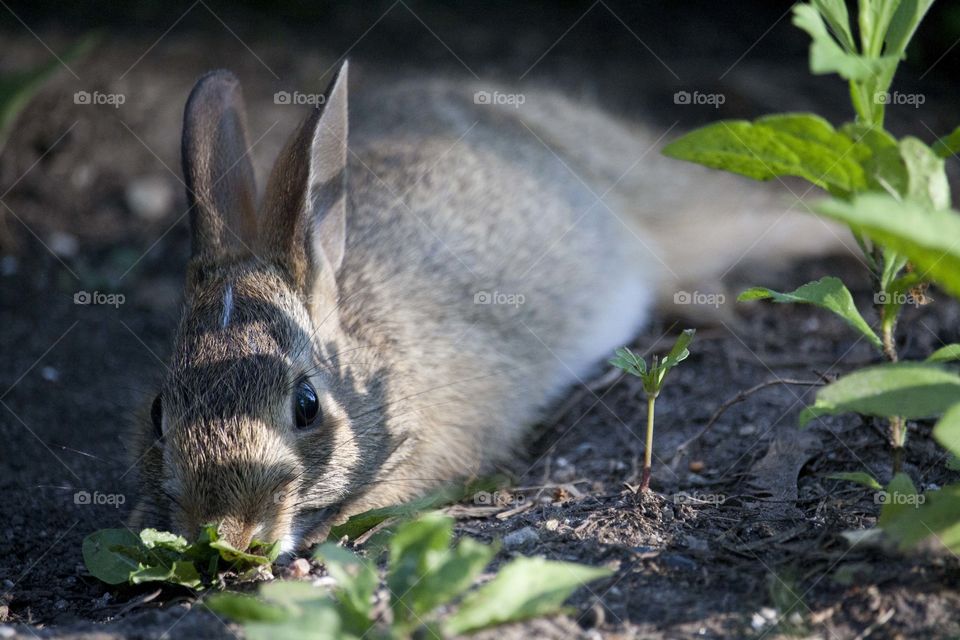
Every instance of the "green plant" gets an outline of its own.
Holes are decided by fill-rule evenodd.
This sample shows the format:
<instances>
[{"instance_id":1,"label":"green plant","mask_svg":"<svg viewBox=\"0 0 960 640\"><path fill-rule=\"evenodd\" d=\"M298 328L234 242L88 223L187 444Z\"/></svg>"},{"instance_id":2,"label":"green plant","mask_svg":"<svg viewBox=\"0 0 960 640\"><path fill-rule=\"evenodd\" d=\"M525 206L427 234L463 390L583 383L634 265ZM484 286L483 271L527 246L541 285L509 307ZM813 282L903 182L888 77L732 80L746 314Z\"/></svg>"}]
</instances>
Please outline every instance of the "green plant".
<instances>
[{"instance_id":1,"label":"green plant","mask_svg":"<svg viewBox=\"0 0 960 640\"><path fill-rule=\"evenodd\" d=\"M580 586L612 574L608 569L534 558L519 558L504 565L492 580L473 590L472 585L496 553L496 548L465 537L451 547L453 519L434 512L400 525L387 542L386 589L378 592L381 582L377 564L331 542L320 546L315 553L337 584L329 592L303 582L274 582L261 586L256 596L234 593L218 594L208 599L207 606L215 612L242 623L247 638L275 640L279 637L318 639L325 638L405 638L427 634L437 637L457 636L494 625L560 612L563 602Z\"/></svg>"},{"instance_id":2,"label":"green plant","mask_svg":"<svg viewBox=\"0 0 960 640\"><path fill-rule=\"evenodd\" d=\"M138 535L128 529L103 529L89 535L83 540L82 551L85 565L92 575L109 584L138 584L146 582L165 582L200 590L222 571L255 571L258 566L271 564L279 555L279 542L271 543L252 541L249 552L238 550L219 537L216 525L206 525L195 543L188 543L186 539L173 533L144 529Z\"/></svg>"},{"instance_id":3,"label":"green plant","mask_svg":"<svg viewBox=\"0 0 960 640\"><path fill-rule=\"evenodd\" d=\"M789 175L801 177L833 196L814 210L846 224L857 239L872 278L879 318L879 332L874 330L857 309L846 285L839 278L827 277L785 294L757 286L742 293L739 300L771 299L775 302L812 304L835 313L873 345L889 362L897 362L896 333L898 319L906 301L923 302L924 286L934 278L956 294L960 270L955 262L941 262L934 254L948 242L949 231L960 226L960 218L949 212L950 196L943 158L960 146L960 129L933 148L911 136L898 140L882 128L893 77L911 38L934 0L859 0L855 36L844 0L816 0L793 7L793 23L810 35L810 71L815 74L836 73L848 82L856 120L835 129L827 120L810 113L777 114L750 121L720 121L687 134L664 148L666 155L761 180ZM896 470L907 433L903 417L896 413L887 414ZM909 223L921 224L917 229L906 229Z\"/></svg>"},{"instance_id":4,"label":"green plant","mask_svg":"<svg viewBox=\"0 0 960 640\"><path fill-rule=\"evenodd\" d=\"M662 389L667 372L689 356L688 346L695 335L695 330L687 329L682 332L667 355L661 360L654 354L649 369L643 358L626 347L616 349L616 357L608 361L613 365L632 375L640 377L647 402L647 422L644 461L640 490L648 491L652 464L653 439L655 412L655 402Z\"/></svg>"}]
</instances>

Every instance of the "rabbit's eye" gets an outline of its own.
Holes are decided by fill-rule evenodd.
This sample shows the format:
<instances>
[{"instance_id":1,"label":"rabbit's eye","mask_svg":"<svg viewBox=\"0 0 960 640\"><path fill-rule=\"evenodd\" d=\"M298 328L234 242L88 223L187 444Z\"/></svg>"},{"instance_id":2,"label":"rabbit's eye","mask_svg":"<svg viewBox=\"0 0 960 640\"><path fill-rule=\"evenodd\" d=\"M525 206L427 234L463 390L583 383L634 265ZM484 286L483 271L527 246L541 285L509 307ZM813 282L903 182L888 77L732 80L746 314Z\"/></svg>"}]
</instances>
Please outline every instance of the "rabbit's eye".
<instances>
[{"instance_id":1,"label":"rabbit's eye","mask_svg":"<svg viewBox=\"0 0 960 640\"><path fill-rule=\"evenodd\" d=\"M155 432L156 437L160 439L163 435L162 428L162 395L157 395L152 404L151 409L151 418Z\"/></svg>"},{"instance_id":2,"label":"rabbit's eye","mask_svg":"<svg viewBox=\"0 0 960 640\"><path fill-rule=\"evenodd\" d=\"M309 381L303 380L298 384L294 400L294 411L296 426L301 429L310 427L319 422L321 411L316 391Z\"/></svg>"}]
</instances>

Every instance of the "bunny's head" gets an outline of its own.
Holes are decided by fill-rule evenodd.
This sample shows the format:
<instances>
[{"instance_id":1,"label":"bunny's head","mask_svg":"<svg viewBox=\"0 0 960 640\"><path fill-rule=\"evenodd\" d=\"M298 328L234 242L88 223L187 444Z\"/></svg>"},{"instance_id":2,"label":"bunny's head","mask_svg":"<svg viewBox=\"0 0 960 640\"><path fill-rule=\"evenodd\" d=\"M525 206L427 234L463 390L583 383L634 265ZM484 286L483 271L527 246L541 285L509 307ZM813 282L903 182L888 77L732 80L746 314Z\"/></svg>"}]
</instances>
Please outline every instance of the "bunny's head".
<instances>
[{"instance_id":1,"label":"bunny's head","mask_svg":"<svg viewBox=\"0 0 960 640\"><path fill-rule=\"evenodd\" d=\"M323 105L313 110L291 138L272 171L262 203L258 207L239 83L230 72L211 72L197 83L186 104L182 149L191 218L192 255L187 269L186 306L174 347L172 363L152 407L150 423L136 437L143 497L138 513L140 523L171 527L189 538L205 523L217 523L225 539L242 549L253 539L282 540L285 551L293 549L335 513L338 505L371 478L387 447L375 407L382 401L377 382L359 382L340 365L343 352L357 348L357 342L344 330L338 307L337 275L345 253L347 126L347 71L345 63L329 87Z\"/></svg>"}]
</instances>

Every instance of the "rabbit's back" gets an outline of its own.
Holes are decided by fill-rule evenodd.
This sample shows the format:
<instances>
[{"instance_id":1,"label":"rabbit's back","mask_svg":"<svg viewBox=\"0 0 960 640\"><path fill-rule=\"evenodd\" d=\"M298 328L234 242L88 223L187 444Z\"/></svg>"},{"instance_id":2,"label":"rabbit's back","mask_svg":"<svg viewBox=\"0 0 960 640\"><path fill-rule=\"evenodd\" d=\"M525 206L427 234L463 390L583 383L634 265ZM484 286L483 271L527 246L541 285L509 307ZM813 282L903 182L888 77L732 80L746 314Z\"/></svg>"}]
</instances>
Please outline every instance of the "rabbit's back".
<instances>
[{"instance_id":1,"label":"rabbit's back","mask_svg":"<svg viewBox=\"0 0 960 640\"><path fill-rule=\"evenodd\" d=\"M652 274L643 269L652 262L639 228L602 202L596 168L581 164L577 154L553 147L541 120L524 121L523 112L475 103L472 90L436 83L378 96L351 111L350 207L346 257L341 274L341 318L367 339L390 346L385 353L400 385L392 393L398 399L413 395L417 419L445 439L473 442L481 455L493 448L505 448L556 394L580 378L615 347L628 341L642 322L652 294Z\"/></svg>"}]
</instances>

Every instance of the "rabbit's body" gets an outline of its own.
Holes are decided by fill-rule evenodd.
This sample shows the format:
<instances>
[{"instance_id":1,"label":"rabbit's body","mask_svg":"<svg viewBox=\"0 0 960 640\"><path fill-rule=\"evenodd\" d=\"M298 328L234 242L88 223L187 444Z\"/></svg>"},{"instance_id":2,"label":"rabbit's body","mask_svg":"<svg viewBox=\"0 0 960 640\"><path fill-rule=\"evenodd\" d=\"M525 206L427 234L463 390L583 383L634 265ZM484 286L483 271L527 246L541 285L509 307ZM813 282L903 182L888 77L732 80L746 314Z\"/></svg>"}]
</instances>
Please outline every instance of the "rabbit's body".
<instances>
[{"instance_id":1,"label":"rabbit's body","mask_svg":"<svg viewBox=\"0 0 960 640\"><path fill-rule=\"evenodd\" d=\"M242 106L235 77L220 71L203 78L192 93L185 113L184 166L192 208L193 256L188 270L186 311L177 337L171 373L153 407L154 432L140 431L136 440L144 495L136 520L161 519L188 536L205 522L219 522L226 538L241 548L253 537L284 540L285 550L317 541L332 523L360 511L410 499L432 487L476 473L512 451L523 431L554 398L635 335L662 285L697 270L665 265L641 219L655 229L667 214L684 216L683 200L694 200L688 174L674 176L643 133L551 94L525 94L524 108L475 102L475 88L437 82L377 92L351 104L348 152L346 79L343 71L329 89L326 104L306 120L278 159L259 208L246 146ZM697 184L708 197L713 180Z\"/></svg>"}]
</instances>

